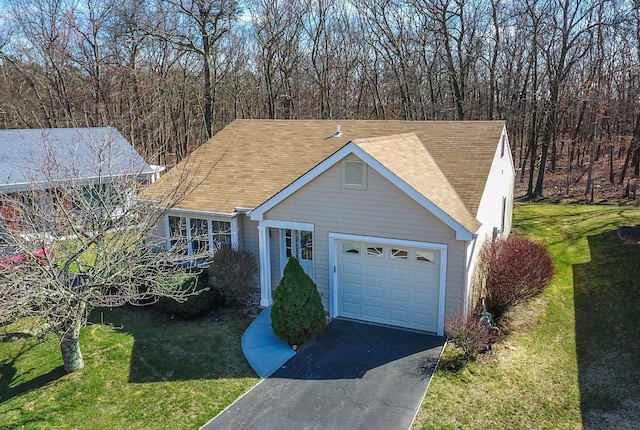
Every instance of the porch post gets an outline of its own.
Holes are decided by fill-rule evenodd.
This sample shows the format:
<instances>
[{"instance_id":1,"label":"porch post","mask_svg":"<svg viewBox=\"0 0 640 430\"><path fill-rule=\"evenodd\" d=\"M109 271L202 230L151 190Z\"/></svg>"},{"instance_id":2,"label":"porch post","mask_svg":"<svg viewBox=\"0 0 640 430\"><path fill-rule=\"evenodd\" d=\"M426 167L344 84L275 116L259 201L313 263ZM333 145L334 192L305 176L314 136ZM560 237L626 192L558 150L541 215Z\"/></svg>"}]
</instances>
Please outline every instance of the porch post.
<instances>
[{"instance_id":1,"label":"porch post","mask_svg":"<svg viewBox=\"0 0 640 430\"><path fill-rule=\"evenodd\" d=\"M271 278L270 254L269 228L261 225L258 226L259 234L259 251L260 273L261 298L260 303L260 307L269 307L272 303Z\"/></svg>"}]
</instances>

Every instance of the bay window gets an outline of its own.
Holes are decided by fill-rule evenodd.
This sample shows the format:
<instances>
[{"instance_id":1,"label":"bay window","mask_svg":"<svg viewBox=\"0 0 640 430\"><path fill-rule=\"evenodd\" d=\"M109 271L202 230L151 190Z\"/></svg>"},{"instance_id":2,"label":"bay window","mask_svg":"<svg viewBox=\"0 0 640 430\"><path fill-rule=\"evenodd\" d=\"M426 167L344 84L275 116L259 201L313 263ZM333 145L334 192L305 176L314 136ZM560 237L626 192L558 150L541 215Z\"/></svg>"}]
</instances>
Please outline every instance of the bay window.
<instances>
[{"instance_id":1,"label":"bay window","mask_svg":"<svg viewBox=\"0 0 640 430\"><path fill-rule=\"evenodd\" d=\"M214 220L202 218L196 218L172 215L168 215L167 220L168 239L167 247L174 251L181 254L188 255L212 253L217 245L232 246L232 232L231 221Z\"/></svg>"}]
</instances>

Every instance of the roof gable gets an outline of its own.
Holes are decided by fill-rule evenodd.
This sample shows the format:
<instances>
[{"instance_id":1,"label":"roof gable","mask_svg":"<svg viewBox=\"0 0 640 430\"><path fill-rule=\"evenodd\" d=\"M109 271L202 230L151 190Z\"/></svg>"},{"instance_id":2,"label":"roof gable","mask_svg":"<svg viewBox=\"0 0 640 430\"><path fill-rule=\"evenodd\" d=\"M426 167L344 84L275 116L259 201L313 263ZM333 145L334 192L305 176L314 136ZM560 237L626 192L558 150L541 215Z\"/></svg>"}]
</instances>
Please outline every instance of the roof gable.
<instances>
[{"instance_id":1,"label":"roof gable","mask_svg":"<svg viewBox=\"0 0 640 430\"><path fill-rule=\"evenodd\" d=\"M111 127L89 128L21 129L0 130L0 191L11 192L27 188L34 183L42 184L58 180L82 179L91 180L101 177L148 175L153 174L154 170L116 129Z\"/></svg>"},{"instance_id":2,"label":"roof gable","mask_svg":"<svg viewBox=\"0 0 640 430\"><path fill-rule=\"evenodd\" d=\"M429 152L414 133L367 139L357 139L354 143L386 168L392 174L396 176L410 187L417 193L427 199L431 204L422 203L424 207L434 212L433 205L445 213L437 216L443 220L448 216L471 232L475 232L480 226L477 220L472 216L454 188L449 182ZM416 200L420 200L416 195Z\"/></svg>"},{"instance_id":3,"label":"roof gable","mask_svg":"<svg viewBox=\"0 0 640 430\"><path fill-rule=\"evenodd\" d=\"M359 140L350 142L251 212L250 215L252 220L262 220L265 213L349 155L355 155L456 232L456 237L461 240L470 240L472 235L479 227L479 223L469 212L415 134L407 134Z\"/></svg>"}]
</instances>

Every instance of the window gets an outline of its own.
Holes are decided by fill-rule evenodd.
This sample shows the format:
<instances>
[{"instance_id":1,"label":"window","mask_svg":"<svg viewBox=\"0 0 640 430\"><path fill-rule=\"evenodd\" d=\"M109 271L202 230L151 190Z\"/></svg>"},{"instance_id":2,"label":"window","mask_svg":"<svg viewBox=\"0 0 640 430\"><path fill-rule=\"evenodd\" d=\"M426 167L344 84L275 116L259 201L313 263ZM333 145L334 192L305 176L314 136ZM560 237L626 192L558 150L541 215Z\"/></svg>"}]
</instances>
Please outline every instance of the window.
<instances>
[{"instance_id":1,"label":"window","mask_svg":"<svg viewBox=\"0 0 640 430\"><path fill-rule=\"evenodd\" d=\"M506 208L507 210L506 203L506 197L503 197L502 200L502 204L501 223L501 228L500 226L501 233L504 233L505 229L506 215Z\"/></svg>"},{"instance_id":2,"label":"window","mask_svg":"<svg viewBox=\"0 0 640 430\"><path fill-rule=\"evenodd\" d=\"M168 227L169 247L175 252L187 255L200 254L214 251L210 248L211 239L213 239L213 244L220 244L226 246L232 246L232 236L231 221L210 220L201 218L193 218L168 215Z\"/></svg>"},{"instance_id":3,"label":"window","mask_svg":"<svg viewBox=\"0 0 640 430\"><path fill-rule=\"evenodd\" d=\"M209 251L208 221L206 219L202 219L190 218L191 236L191 252L194 254L205 253Z\"/></svg>"},{"instance_id":4,"label":"window","mask_svg":"<svg viewBox=\"0 0 640 430\"><path fill-rule=\"evenodd\" d=\"M187 247L185 246L187 237L187 231L186 218L182 217L174 216L168 216L169 232L169 243L171 248L176 252L183 254L187 254Z\"/></svg>"},{"instance_id":5,"label":"window","mask_svg":"<svg viewBox=\"0 0 640 430\"><path fill-rule=\"evenodd\" d=\"M312 235L314 234L310 231L300 231L300 249L301 259L308 260L313 260L313 240Z\"/></svg>"},{"instance_id":6,"label":"window","mask_svg":"<svg viewBox=\"0 0 640 430\"><path fill-rule=\"evenodd\" d=\"M360 252L359 246L356 244L348 242L344 242L342 245L343 251L343 253L348 254L359 254Z\"/></svg>"},{"instance_id":7,"label":"window","mask_svg":"<svg viewBox=\"0 0 640 430\"><path fill-rule=\"evenodd\" d=\"M284 245L284 256L287 260L293 256L301 260L313 260L313 232L311 231L285 229L282 234L282 238Z\"/></svg>"},{"instance_id":8,"label":"window","mask_svg":"<svg viewBox=\"0 0 640 430\"><path fill-rule=\"evenodd\" d=\"M434 262L435 260L435 253L432 251L421 250L417 250L416 253L416 261L425 262Z\"/></svg>"},{"instance_id":9,"label":"window","mask_svg":"<svg viewBox=\"0 0 640 430\"><path fill-rule=\"evenodd\" d=\"M217 221L212 221L213 236L215 244L220 244L225 245L230 247L232 245L231 234L231 223L228 221Z\"/></svg>"},{"instance_id":10,"label":"window","mask_svg":"<svg viewBox=\"0 0 640 430\"><path fill-rule=\"evenodd\" d=\"M391 250L391 254L392 258L405 260L408 259L408 251L405 249L392 248Z\"/></svg>"},{"instance_id":11,"label":"window","mask_svg":"<svg viewBox=\"0 0 640 430\"><path fill-rule=\"evenodd\" d=\"M290 229L286 229L284 234L285 242L285 254L288 260L292 255L293 257L293 231Z\"/></svg>"},{"instance_id":12,"label":"window","mask_svg":"<svg viewBox=\"0 0 640 430\"><path fill-rule=\"evenodd\" d=\"M368 246L366 250L366 255L369 256L373 256L382 257L383 255L383 248L381 247Z\"/></svg>"},{"instance_id":13,"label":"window","mask_svg":"<svg viewBox=\"0 0 640 430\"><path fill-rule=\"evenodd\" d=\"M357 160L348 160L343 162L343 185L349 187L365 187L365 167L364 162Z\"/></svg>"}]
</instances>

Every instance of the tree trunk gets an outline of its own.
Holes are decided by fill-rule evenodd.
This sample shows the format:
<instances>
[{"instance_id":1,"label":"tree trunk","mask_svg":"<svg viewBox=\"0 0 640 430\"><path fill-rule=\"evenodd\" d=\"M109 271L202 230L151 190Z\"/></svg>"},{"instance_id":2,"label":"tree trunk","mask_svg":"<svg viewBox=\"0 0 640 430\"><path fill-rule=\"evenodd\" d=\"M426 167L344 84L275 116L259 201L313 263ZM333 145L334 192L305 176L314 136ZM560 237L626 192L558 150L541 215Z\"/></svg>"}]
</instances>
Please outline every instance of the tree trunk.
<instances>
[{"instance_id":1,"label":"tree trunk","mask_svg":"<svg viewBox=\"0 0 640 430\"><path fill-rule=\"evenodd\" d=\"M81 369L84 367L84 362L80 348L79 336L82 323L82 316L84 313L85 305L83 302L79 307L79 311L77 317L65 324L58 333L60 340L60 348L64 366L64 370L68 373L72 373Z\"/></svg>"},{"instance_id":2,"label":"tree trunk","mask_svg":"<svg viewBox=\"0 0 640 430\"><path fill-rule=\"evenodd\" d=\"M550 96L550 103L549 112L545 122L545 126L542 138L541 152L538 176L533 194L533 198L536 199L542 198L543 194L544 177L546 172L546 164L550 145L556 127L557 117L557 106L559 94L559 81L556 77L551 85Z\"/></svg>"}]
</instances>

